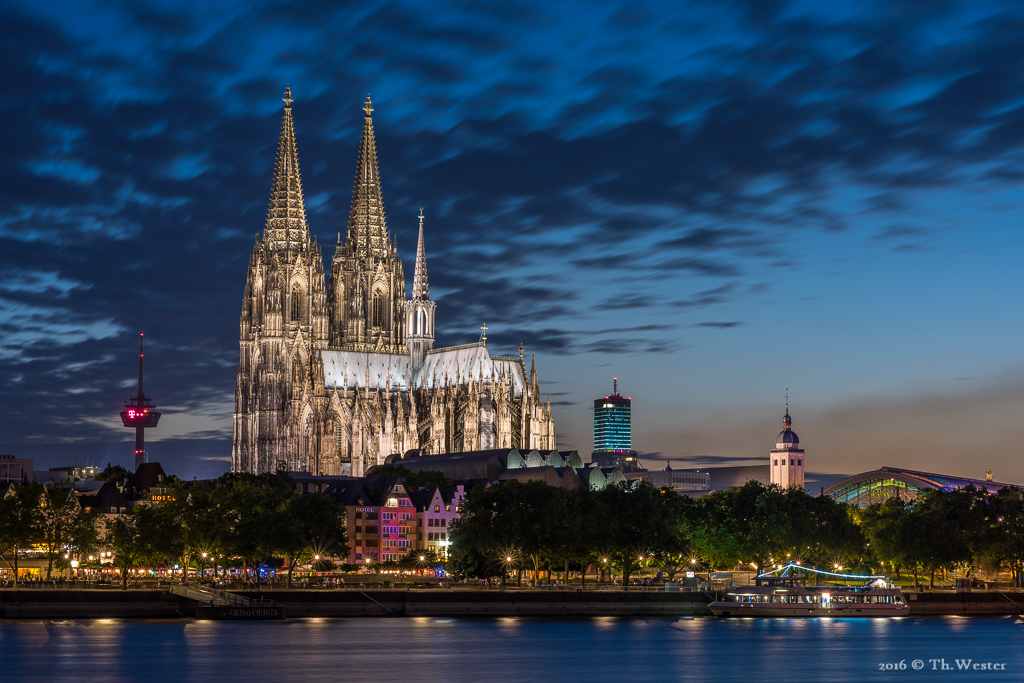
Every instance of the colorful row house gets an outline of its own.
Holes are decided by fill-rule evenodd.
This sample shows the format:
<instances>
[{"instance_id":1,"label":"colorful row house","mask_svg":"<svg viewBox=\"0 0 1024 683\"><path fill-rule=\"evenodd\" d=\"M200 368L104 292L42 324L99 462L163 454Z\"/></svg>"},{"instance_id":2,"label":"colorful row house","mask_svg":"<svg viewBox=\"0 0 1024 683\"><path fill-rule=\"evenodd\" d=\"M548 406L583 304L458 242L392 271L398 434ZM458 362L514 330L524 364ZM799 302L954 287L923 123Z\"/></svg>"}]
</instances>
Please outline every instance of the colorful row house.
<instances>
[{"instance_id":1,"label":"colorful row house","mask_svg":"<svg viewBox=\"0 0 1024 683\"><path fill-rule=\"evenodd\" d=\"M326 493L346 507L349 552L348 563L368 563L399 561L411 552L434 553L440 557L448 555L450 525L459 517L459 507L465 494L463 486L408 491L403 481L397 477L370 477L360 479L336 482L327 488Z\"/></svg>"}]
</instances>

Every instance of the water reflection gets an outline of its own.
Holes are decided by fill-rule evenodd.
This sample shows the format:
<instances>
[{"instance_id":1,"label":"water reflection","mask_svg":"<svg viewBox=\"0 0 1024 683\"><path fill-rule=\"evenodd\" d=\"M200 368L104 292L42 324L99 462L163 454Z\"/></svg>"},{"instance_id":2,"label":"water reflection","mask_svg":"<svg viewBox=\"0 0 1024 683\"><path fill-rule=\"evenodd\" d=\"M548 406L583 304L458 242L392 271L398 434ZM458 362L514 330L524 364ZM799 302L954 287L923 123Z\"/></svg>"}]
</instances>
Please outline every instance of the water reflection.
<instances>
[{"instance_id":1,"label":"water reflection","mask_svg":"<svg viewBox=\"0 0 1024 683\"><path fill-rule=\"evenodd\" d=\"M855 619L630 619L599 617L587 619L397 619L317 619L259 623L105 620L57 622L0 622L0 674L4 681L80 679L125 681L288 680L309 681L365 680L442 681L634 681L694 680L747 681L769 674L812 680L909 680L913 672L880 672L877 665L888 661L966 658L1007 663L1007 672L986 672L986 680L1017 680L1024 669L1024 655L1018 641L1021 618L859 620ZM971 680L969 673L943 672L943 681Z\"/></svg>"}]
</instances>

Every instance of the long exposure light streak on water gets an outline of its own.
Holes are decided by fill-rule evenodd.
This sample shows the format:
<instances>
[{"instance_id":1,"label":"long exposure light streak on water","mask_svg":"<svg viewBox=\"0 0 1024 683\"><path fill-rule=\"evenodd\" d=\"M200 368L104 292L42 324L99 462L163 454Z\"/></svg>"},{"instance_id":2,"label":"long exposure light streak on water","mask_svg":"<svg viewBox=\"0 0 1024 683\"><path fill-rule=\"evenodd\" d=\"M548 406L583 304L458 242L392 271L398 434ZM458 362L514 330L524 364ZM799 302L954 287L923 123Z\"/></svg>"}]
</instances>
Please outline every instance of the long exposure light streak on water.
<instances>
[{"instance_id":1,"label":"long exposure light streak on water","mask_svg":"<svg viewBox=\"0 0 1024 683\"><path fill-rule=\"evenodd\" d=\"M364 619L313 619L258 623L134 620L0 621L0 679L7 681L172 681L176 683L211 680L372 681L664 681L677 680L752 681L768 675L806 681L925 680L962 681L1024 679L1024 619L1013 617L973 618L950 617L909 619L715 619L711 618L469 619L418 618ZM965 662L1003 664L1005 670L961 669ZM915 671L914 660L924 663Z\"/></svg>"}]
</instances>

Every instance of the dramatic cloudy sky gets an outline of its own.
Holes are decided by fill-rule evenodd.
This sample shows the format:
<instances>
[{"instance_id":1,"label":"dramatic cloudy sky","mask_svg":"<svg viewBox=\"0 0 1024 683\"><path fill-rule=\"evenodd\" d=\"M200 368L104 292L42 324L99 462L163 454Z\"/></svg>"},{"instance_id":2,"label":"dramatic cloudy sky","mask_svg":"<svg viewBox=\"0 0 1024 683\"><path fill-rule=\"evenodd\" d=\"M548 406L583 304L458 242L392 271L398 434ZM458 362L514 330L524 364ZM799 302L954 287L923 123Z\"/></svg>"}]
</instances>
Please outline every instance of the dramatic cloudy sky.
<instances>
[{"instance_id":1,"label":"dramatic cloudy sky","mask_svg":"<svg viewBox=\"0 0 1024 683\"><path fill-rule=\"evenodd\" d=\"M147 388L165 414L149 441L150 456L181 476L214 476L228 468L240 301L254 236L263 229L285 84L291 84L308 218L328 257L346 223L365 94L372 93L388 222L411 272L418 206L425 206L429 269L442 343L474 342L486 322L492 351L511 353L521 339L536 357L544 392L551 392L561 446L590 452L592 398L609 393L613 373L634 401L634 446L650 459L710 465L765 457L780 426L786 388L814 483L888 464L946 473L1024 483L1024 327L1021 314L1024 193L1024 14L1014 2L712 0L685 2L184 2L80 1L0 4L0 51L4 75L0 112L0 452L36 458L38 468L78 462L131 464L133 435L116 416L135 386L137 332L147 333Z\"/></svg>"}]
</instances>

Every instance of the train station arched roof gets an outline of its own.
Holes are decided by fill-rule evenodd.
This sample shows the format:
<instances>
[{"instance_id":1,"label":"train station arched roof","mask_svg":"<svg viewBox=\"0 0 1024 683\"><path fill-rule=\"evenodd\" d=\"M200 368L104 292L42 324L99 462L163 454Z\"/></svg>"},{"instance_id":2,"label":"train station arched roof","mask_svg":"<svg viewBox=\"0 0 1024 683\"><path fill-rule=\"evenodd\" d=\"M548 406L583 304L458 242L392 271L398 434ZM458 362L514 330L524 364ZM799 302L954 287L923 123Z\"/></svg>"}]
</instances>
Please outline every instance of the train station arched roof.
<instances>
[{"instance_id":1,"label":"train station arched roof","mask_svg":"<svg viewBox=\"0 0 1024 683\"><path fill-rule=\"evenodd\" d=\"M938 489L950 491L972 485L978 489L986 488L991 493L1011 484L952 476L890 467L883 467L877 470L854 475L840 481L825 489L823 493L837 501L864 508L876 503L880 503L890 498L899 498L906 501L914 501L921 490Z\"/></svg>"}]
</instances>

